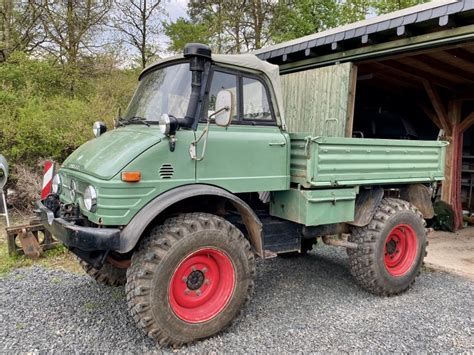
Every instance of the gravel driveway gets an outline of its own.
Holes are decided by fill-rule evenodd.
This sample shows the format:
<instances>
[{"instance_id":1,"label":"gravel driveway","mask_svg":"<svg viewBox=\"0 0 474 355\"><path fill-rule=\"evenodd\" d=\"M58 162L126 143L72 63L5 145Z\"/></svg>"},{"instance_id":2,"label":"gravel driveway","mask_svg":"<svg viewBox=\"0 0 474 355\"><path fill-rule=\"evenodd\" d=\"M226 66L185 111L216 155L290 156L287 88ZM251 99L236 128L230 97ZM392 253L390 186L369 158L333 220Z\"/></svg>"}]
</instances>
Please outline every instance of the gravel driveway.
<instances>
[{"instance_id":1,"label":"gravel driveway","mask_svg":"<svg viewBox=\"0 0 474 355\"><path fill-rule=\"evenodd\" d=\"M388 351L395 352L418 351L438 352L455 351L474 352L474 282L440 272L425 272L420 276L412 290L401 296L386 298L373 296L359 289L348 272L344 251L321 247L317 252L304 258L290 259L275 259L259 263L255 297L244 313L242 319L221 335L180 349L191 352L214 351L264 352L327 351ZM86 276L34 267L13 272L1 279L0 298L0 351L73 351L78 352L157 351L152 342L137 330L127 312L123 288L111 288L98 285Z\"/></svg>"}]
</instances>

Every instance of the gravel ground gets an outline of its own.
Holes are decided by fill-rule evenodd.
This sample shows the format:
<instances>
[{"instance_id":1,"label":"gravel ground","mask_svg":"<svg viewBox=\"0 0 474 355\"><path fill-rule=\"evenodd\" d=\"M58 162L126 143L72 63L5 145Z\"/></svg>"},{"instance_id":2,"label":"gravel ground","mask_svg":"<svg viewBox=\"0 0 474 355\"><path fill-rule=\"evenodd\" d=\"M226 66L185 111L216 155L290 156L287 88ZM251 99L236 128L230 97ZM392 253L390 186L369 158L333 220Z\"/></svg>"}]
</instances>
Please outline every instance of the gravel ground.
<instances>
[{"instance_id":1,"label":"gravel ground","mask_svg":"<svg viewBox=\"0 0 474 355\"><path fill-rule=\"evenodd\" d=\"M349 274L344 251L321 247L317 252L304 258L290 259L275 259L259 263L255 297L239 322L220 335L180 349L189 352L217 351L258 352L332 351L345 352L355 351L398 352L474 352L474 283L466 279L439 272L424 272L417 281L414 288L402 296L382 298L371 295L359 289ZM86 276L35 267L14 271L1 279L0 298L0 351L23 352L37 351L112 352L118 351L147 352L159 351L150 340L136 329L127 311L123 288L111 288L99 285Z\"/></svg>"}]
</instances>

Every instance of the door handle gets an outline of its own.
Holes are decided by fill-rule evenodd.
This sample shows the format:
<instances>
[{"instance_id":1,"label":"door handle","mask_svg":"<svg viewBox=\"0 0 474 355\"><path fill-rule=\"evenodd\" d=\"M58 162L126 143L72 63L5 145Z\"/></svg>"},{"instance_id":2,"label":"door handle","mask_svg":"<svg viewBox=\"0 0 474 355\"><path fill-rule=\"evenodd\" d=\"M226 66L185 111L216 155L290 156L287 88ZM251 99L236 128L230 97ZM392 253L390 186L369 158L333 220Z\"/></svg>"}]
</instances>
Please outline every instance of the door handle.
<instances>
[{"instance_id":1,"label":"door handle","mask_svg":"<svg viewBox=\"0 0 474 355\"><path fill-rule=\"evenodd\" d=\"M270 141L269 146L285 146L286 144L286 142L271 142Z\"/></svg>"}]
</instances>

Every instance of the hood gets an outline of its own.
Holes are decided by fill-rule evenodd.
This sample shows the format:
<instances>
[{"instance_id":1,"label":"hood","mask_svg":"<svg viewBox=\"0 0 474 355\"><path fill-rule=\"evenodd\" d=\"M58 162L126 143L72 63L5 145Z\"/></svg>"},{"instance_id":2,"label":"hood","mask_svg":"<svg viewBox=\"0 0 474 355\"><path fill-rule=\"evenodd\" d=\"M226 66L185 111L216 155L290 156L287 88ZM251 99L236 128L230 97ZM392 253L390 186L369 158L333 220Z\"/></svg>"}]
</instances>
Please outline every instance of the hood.
<instances>
[{"instance_id":1,"label":"hood","mask_svg":"<svg viewBox=\"0 0 474 355\"><path fill-rule=\"evenodd\" d=\"M112 178L134 159L146 150L161 141L164 136L161 133L156 127L151 127L131 125L130 126L118 128L108 132L99 137L89 141L82 145L65 160L63 167L68 169L82 172L98 178L107 180Z\"/></svg>"}]
</instances>

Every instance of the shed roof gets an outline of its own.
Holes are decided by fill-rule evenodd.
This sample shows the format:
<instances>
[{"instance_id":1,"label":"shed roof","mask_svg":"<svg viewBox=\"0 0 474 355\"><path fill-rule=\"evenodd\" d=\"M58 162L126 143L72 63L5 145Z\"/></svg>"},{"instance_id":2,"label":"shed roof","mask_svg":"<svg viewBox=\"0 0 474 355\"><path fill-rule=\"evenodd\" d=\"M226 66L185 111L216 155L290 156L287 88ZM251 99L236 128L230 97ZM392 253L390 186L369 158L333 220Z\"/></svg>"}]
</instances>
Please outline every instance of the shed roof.
<instances>
[{"instance_id":1,"label":"shed roof","mask_svg":"<svg viewBox=\"0 0 474 355\"><path fill-rule=\"evenodd\" d=\"M387 42L396 39L438 31L444 27L456 27L474 24L474 0L443 0L434 1L358 22L303 37L297 39L261 49L254 52L259 58L278 64L319 56L318 51L323 49L324 53L363 47L373 43Z\"/></svg>"}]
</instances>

